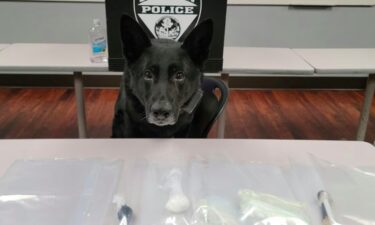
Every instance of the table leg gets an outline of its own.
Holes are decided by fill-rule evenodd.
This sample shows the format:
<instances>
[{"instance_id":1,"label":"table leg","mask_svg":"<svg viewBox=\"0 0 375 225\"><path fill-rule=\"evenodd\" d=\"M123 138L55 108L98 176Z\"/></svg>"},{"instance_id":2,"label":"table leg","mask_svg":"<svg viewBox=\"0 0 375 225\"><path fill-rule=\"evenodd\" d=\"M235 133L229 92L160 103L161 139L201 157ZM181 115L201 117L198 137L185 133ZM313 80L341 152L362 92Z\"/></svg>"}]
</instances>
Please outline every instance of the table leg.
<instances>
[{"instance_id":1,"label":"table leg","mask_svg":"<svg viewBox=\"0 0 375 225\"><path fill-rule=\"evenodd\" d=\"M83 87L83 79L82 72L74 72L74 82L76 101L77 108L78 128L79 134L79 138L85 138L87 137L86 118L85 106L84 102Z\"/></svg>"},{"instance_id":2,"label":"table leg","mask_svg":"<svg viewBox=\"0 0 375 225\"><path fill-rule=\"evenodd\" d=\"M224 109L218 121L218 126L217 137L219 138L223 138L225 137L225 133L226 117L226 110ZM223 73L221 74L221 78L226 85L228 86L229 74Z\"/></svg>"},{"instance_id":3,"label":"table leg","mask_svg":"<svg viewBox=\"0 0 375 225\"><path fill-rule=\"evenodd\" d=\"M357 132L357 140L362 141L364 141L366 133L369 118L370 114L373 97L375 88L375 74L369 74L369 76L367 82L365 93L365 97L360 117L359 126Z\"/></svg>"}]
</instances>

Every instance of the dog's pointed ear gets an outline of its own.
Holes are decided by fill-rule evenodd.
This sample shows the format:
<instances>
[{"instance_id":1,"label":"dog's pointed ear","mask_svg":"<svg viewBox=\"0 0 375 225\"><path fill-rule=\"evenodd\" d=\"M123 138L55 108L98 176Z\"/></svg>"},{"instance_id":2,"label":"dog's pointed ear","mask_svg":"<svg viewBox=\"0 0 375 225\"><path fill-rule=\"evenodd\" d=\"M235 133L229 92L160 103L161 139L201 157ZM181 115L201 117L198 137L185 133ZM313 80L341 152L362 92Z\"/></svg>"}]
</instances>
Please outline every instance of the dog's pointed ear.
<instances>
[{"instance_id":1,"label":"dog's pointed ear","mask_svg":"<svg viewBox=\"0 0 375 225\"><path fill-rule=\"evenodd\" d=\"M145 49L151 46L151 44L150 40L147 35L142 29L141 27L134 19L127 15L123 15L121 18L121 37L122 41L123 53L127 60L131 63L137 60Z\"/></svg>"},{"instance_id":2,"label":"dog's pointed ear","mask_svg":"<svg viewBox=\"0 0 375 225\"><path fill-rule=\"evenodd\" d=\"M207 19L194 28L184 41L181 47L183 49L186 51L195 64L202 66L204 62L208 57L210 44L212 39L213 33L213 23L212 19Z\"/></svg>"}]
</instances>

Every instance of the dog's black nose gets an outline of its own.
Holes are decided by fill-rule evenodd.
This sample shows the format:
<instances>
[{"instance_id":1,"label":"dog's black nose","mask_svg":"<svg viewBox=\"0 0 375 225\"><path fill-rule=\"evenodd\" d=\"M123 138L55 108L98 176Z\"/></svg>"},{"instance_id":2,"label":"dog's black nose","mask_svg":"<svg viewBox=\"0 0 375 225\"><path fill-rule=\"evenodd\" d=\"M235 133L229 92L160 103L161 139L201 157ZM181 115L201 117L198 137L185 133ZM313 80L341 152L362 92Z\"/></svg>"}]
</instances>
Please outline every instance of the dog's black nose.
<instances>
[{"instance_id":1,"label":"dog's black nose","mask_svg":"<svg viewBox=\"0 0 375 225\"><path fill-rule=\"evenodd\" d=\"M158 119L163 119L169 117L170 113L171 112L159 111L153 111L153 116L157 118Z\"/></svg>"},{"instance_id":2,"label":"dog's black nose","mask_svg":"<svg viewBox=\"0 0 375 225\"><path fill-rule=\"evenodd\" d=\"M171 116L172 112L172 106L169 102L165 101L155 102L151 107L151 112L154 117L159 120L163 120Z\"/></svg>"}]
</instances>

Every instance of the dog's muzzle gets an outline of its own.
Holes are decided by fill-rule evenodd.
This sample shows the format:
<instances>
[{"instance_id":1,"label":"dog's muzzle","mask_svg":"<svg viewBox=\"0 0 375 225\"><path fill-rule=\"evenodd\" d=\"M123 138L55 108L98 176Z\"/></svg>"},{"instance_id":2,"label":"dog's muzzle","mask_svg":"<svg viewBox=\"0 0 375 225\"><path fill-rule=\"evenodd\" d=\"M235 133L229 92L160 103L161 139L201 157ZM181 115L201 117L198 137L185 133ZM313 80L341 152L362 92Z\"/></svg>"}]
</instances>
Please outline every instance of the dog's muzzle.
<instances>
[{"instance_id":1,"label":"dog's muzzle","mask_svg":"<svg viewBox=\"0 0 375 225\"><path fill-rule=\"evenodd\" d=\"M173 112L173 108L171 104L167 101L158 101L154 103L153 103L151 107L150 112L146 120L150 123L158 126L162 126L173 125L176 123L177 119L175 113Z\"/></svg>"},{"instance_id":2,"label":"dog's muzzle","mask_svg":"<svg viewBox=\"0 0 375 225\"><path fill-rule=\"evenodd\" d=\"M152 104L149 115L148 114L147 121L150 123L155 125L160 126L174 125L177 121L177 115L173 112L173 108L171 104L167 101L159 101ZM199 88L196 93L185 103L181 109L187 113L190 114L194 111L200 102L203 96L203 91Z\"/></svg>"}]
</instances>

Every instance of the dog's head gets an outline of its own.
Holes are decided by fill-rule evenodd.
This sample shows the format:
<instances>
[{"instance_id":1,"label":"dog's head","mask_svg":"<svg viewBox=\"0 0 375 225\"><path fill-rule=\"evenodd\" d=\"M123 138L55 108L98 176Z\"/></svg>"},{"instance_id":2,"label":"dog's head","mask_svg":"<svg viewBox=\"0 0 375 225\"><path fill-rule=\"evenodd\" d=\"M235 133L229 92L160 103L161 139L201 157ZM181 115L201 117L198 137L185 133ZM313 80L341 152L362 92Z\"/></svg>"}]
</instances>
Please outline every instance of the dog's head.
<instances>
[{"instance_id":1,"label":"dog's head","mask_svg":"<svg viewBox=\"0 0 375 225\"><path fill-rule=\"evenodd\" d=\"M200 89L203 65L208 56L210 43L212 38L213 30L213 25L212 20L207 20L199 24L187 37L183 43L181 43L166 39L150 40L139 24L130 17L125 15L121 19L121 31L123 46L123 52L127 62L125 73L126 86L145 108L145 117L149 123L159 126L174 125L177 121L183 109Z\"/></svg>"}]
</instances>

